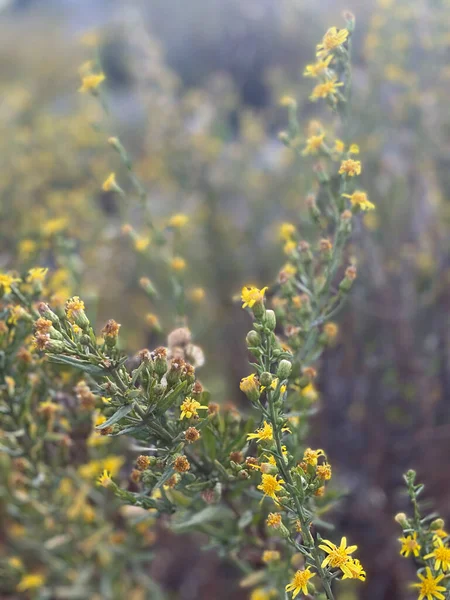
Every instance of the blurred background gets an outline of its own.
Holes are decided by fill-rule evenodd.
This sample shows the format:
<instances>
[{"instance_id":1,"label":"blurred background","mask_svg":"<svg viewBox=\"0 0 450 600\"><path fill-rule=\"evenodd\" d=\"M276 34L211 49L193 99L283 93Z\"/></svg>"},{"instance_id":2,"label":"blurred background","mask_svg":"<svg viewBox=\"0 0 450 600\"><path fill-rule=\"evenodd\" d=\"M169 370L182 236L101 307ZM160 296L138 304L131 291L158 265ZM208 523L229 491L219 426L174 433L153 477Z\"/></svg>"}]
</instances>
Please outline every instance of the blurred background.
<instances>
[{"instance_id":1,"label":"blurred background","mask_svg":"<svg viewBox=\"0 0 450 600\"><path fill-rule=\"evenodd\" d=\"M282 94L297 97L301 123L324 116L308 99L312 82L301 77L305 64L313 62L315 45L329 26L341 26L343 9L356 15L354 45L353 140L360 145L363 164L362 184L377 207L351 241L360 276L345 310L339 317L339 341L324 357L320 371L321 409L313 425L311 443L325 449L336 472L335 482L346 494L332 518L359 547L368 573L368 583L337 594L340 600L410 598L406 582L414 578L413 566L398 557L399 530L392 517L406 506L401 475L409 466L417 469L437 510L449 517L450 485L446 460L450 450L450 110L450 1L441 0L197 0L1 0L0 5L0 269L52 266L49 288L57 302L76 292L83 296L100 327L111 316L121 323L126 346L131 352L166 341L153 319L156 314L165 332L177 325L166 281L167 265L159 260L157 245L146 215L162 229L173 214L186 213L190 221L173 235L171 251L185 258L189 324L207 359L200 375L215 400L245 407L237 382L249 371L244 340L249 320L234 298L243 284L273 282L284 259L277 228L286 219L307 228L305 198L313 179L310 163L300 164L276 137L286 123L286 111L278 105ZM145 207L102 190L102 183L111 171L127 193L125 170L106 139L117 135L132 155L135 171L149 192ZM80 64L99 58L106 75L107 112L90 95L78 94ZM221 598L213 583L234 577L215 561L196 596L180 591L180 598ZM165 548L157 577L177 589L184 558ZM138 282L149 276L160 295L149 299Z\"/></svg>"}]
</instances>

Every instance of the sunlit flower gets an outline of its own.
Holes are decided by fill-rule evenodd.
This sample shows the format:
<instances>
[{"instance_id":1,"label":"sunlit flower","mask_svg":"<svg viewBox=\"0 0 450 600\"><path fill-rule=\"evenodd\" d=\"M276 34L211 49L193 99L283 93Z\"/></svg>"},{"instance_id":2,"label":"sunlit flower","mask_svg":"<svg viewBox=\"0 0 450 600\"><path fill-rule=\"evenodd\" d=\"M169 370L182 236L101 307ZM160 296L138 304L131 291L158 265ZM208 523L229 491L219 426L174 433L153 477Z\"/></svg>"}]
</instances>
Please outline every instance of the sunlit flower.
<instances>
[{"instance_id":1,"label":"sunlit flower","mask_svg":"<svg viewBox=\"0 0 450 600\"><path fill-rule=\"evenodd\" d=\"M186 214L180 213L174 215L170 218L168 223L170 227L177 228L175 229L180 229L187 225L188 221L189 223L189 218Z\"/></svg>"},{"instance_id":2,"label":"sunlit flower","mask_svg":"<svg viewBox=\"0 0 450 600\"><path fill-rule=\"evenodd\" d=\"M328 68L330 63L333 58L331 54L324 60L320 60L313 64L307 65L303 74L305 77L309 77L316 78L321 74Z\"/></svg>"},{"instance_id":3,"label":"sunlit flower","mask_svg":"<svg viewBox=\"0 0 450 600\"><path fill-rule=\"evenodd\" d=\"M258 487L264 494L264 496L268 496L272 498L276 502L278 502L277 493L284 490L282 484L285 482L281 479L277 480L277 477L270 474L262 474L262 479L261 483Z\"/></svg>"},{"instance_id":4,"label":"sunlit flower","mask_svg":"<svg viewBox=\"0 0 450 600\"><path fill-rule=\"evenodd\" d=\"M7 294L11 293L12 289L12 287L11 289L12 284L20 282L21 280L10 275L2 273L0 273L0 288L3 287L4 293Z\"/></svg>"},{"instance_id":5,"label":"sunlit flower","mask_svg":"<svg viewBox=\"0 0 450 600\"><path fill-rule=\"evenodd\" d=\"M363 211L375 209L375 205L371 202L368 199L366 192L361 191L357 190L351 194L342 194L342 196L348 198L353 206L358 207Z\"/></svg>"},{"instance_id":6,"label":"sunlit flower","mask_svg":"<svg viewBox=\"0 0 450 600\"><path fill-rule=\"evenodd\" d=\"M318 547L323 550L327 555L321 564L322 568L329 566L333 568L340 568L349 560L349 556L357 549L356 545L347 547L347 541L345 536L341 540L340 546L337 546L329 540L322 540L322 544Z\"/></svg>"},{"instance_id":7,"label":"sunlit flower","mask_svg":"<svg viewBox=\"0 0 450 600\"><path fill-rule=\"evenodd\" d=\"M285 587L286 592L293 592L292 598L295 598L301 591L304 595L308 595L308 590L307 585L309 580L316 575L310 571L310 567L308 567L304 570L297 570L290 584Z\"/></svg>"},{"instance_id":8,"label":"sunlit flower","mask_svg":"<svg viewBox=\"0 0 450 600\"><path fill-rule=\"evenodd\" d=\"M444 545L441 539L437 536L435 536L434 541L435 547L434 551L423 557L426 560L431 558L435 558L435 563L434 570L437 571L440 569L445 572L450 569L450 548Z\"/></svg>"},{"instance_id":9,"label":"sunlit flower","mask_svg":"<svg viewBox=\"0 0 450 600\"><path fill-rule=\"evenodd\" d=\"M358 579L365 582L366 577L366 573L358 559L349 558L347 562L340 567L343 573L342 579Z\"/></svg>"},{"instance_id":10,"label":"sunlit flower","mask_svg":"<svg viewBox=\"0 0 450 600\"><path fill-rule=\"evenodd\" d=\"M113 191L115 191L118 187L116 182L115 173L112 172L103 183L102 186L102 190L106 192Z\"/></svg>"},{"instance_id":11,"label":"sunlit flower","mask_svg":"<svg viewBox=\"0 0 450 600\"><path fill-rule=\"evenodd\" d=\"M16 588L18 592L24 592L37 589L41 587L45 584L45 577L41 574L35 573L33 574L27 574L22 577Z\"/></svg>"},{"instance_id":12,"label":"sunlit flower","mask_svg":"<svg viewBox=\"0 0 450 600\"><path fill-rule=\"evenodd\" d=\"M332 78L324 82L317 84L314 88L311 94L310 99L314 101L321 98L323 99L331 97L333 100L338 92L337 88L343 86L343 82L338 82L337 76L333 76Z\"/></svg>"},{"instance_id":13,"label":"sunlit flower","mask_svg":"<svg viewBox=\"0 0 450 600\"><path fill-rule=\"evenodd\" d=\"M258 442L263 441L269 441L273 440L273 430L272 425L265 421L262 427L258 429L255 433L251 433L247 435L247 440L256 439Z\"/></svg>"},{"instance_id":14,"label":"sunlit flower","mask_svg":"<svg viewBox=\"0 0 450 600\"><path fill-rule=\"evenodd\" d=\"M267 516L266 522L269 527L276 528L280 527L280 526L282 522L282 517L280 513L269 513L268 518Z\"/></svg>"},{"instance_id":15,"label":"sunlit flower","mask_svg":"<svg viewBox=\"0 0 450 600\"><path fill-rule=\"evenodd\" d=\"M325 134L318 135L314 135L309 137L306 141L306 145L303 151L302 150L302 155L314 155L318 154L319 150L321 150L324 142Z\"/></svg>"},{"instance_id":16,"label":"sunlit flower","mask_svg":"<svg viewBox=\"0 0 450 600\"><path fill-rule=\"evenodd\" d=\"M83 93L87 92L91 92L95 93L100 85L106 78L102 72L98 74L89 74L82 77L82 84L78 91Z\"/></svg>"},{"instance_id":17,"label":"sunlit flower","mask_svg":"<svg viewBox=\"0 0 450 600\"><path fill-rule=\"evenodd\" d=\"M322 57L327 56L331 52L343 44L344 44L348 37L349 33L347 29L343 29L339 30L335 27L331 27L326 33L323 38L321 43L317 45L317 56Z\"/></svg>"},{"instance_id":18,"label":"sunlit flower","mask_svg":"<svg viewBox=\"0 0 450 600\"><path fill-rule=\"evenodd\" d=\"M438 600L445 600L445 596L441 592L446 592L446 587L438 585L439 583L445 576L444 574L434 577L429 567L426 567L426 576L420 573L418 575L420 582L411 585L419 589L419 600L434 600L435 598Z\"/></svg>"},{"instance_id":19,"label":"sunlit flower","mask_svg":"<svg viewBox=\"0 0 450 600\"><path fill-rule=\"evenodd\" d=\"M356 161L352 159L343 160L340 166L339 174L348 176L353 177L361 174L361 161Z\"/></svg>"},{"instance_id":20,"label":"sunlit flower","mask_svg":"<svg viewBox=\"0 0 450 600\"><path fill-rule=\"evenodd\" d=\"M102 474L99 476L97 480L98 484L106 488L110 486L112 482L111 474L108 470L104 469Z\"/></svg>"},{"instance_id":21,"label":"sunlit flower","mask_svg":"<svg viewBox=\"0 0 450 600\"><path fill-rule=\"evenodd\" d=\"M207 410L208 406L203 406L197 401L189 397L187 397L180 406L181 412L180 416L180 420L183 420L185 418L190 419L198 416L197 410Z\"/></svg>"},{"instance_id":22,"label":"sunlit flower","mask_svg":"<svg viewBox=\"0 0 450 600\"><path fill-rule=\"evenodd\" d=\"M418 558L420 552L421 546L417 540L417 534L418 533L414 532L413 536L407 536L399 538L400 543L401 542L402 546L400 550L400 554L405 557L407 557L411 554Z\"/></svg>"},{"instance_id":23,"label":"sunlit flower","mask_svg":"<svg viewBox=\"0 0 450 600\"><path fill-rule=\"evenodd\" d=\"M243 303L242 308L246 308L247 307L251 308L257 303L262 303L264 298L265 293L268 287L266 287L259 289L253 286L243 286L241 294L241 298Z\"/></svg>"}]
</instances>

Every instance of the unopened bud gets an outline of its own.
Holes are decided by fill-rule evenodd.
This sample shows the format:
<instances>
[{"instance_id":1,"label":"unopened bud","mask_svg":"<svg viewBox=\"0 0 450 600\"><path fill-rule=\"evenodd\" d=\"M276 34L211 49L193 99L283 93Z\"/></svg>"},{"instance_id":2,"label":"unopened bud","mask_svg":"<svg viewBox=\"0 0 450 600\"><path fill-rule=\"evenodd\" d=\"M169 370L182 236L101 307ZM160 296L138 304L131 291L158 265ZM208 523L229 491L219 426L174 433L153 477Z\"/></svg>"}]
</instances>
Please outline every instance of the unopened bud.
<instances>
[{"instance_id":1,"label":"unopened bud","mask_svg":"<svg viewBox=\"0 0 450 600\"><path fill-rule=\"evenodd\" d=\"M276 317L274 311L269 309L270 310L266 310L265 315L265 325L272 331L274 331L276 327Z\"/></svg>"},{"instance_id":2,"label":"unopened bud","mask_svg":"<svg viewBox=\"0 0 450 600\"><path fill-rule=\"evenodd\" d=\"M285 359L282 359L279 364L278 366L277 373L277 377L281 380L287 379L288 378L290 374L292 369L292 365L290 361Z\"/></svg>"}]
</instances>

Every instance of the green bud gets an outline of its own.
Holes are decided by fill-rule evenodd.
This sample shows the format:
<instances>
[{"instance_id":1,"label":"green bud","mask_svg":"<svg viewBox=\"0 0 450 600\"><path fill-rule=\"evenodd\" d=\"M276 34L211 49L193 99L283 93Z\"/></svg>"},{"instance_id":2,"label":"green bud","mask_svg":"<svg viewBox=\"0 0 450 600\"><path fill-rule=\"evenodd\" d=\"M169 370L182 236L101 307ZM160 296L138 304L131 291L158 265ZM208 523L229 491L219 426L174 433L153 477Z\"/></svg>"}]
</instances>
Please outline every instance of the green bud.
<instances>
[{"instance_id":1,"label":"green bud","mask_svg":"<svg viewBox=\"0 0 450 600\"><path fill-rule=\"evenodd\" d=\"M292 365L290 361L285 359L282 359L279 364L278 366L277 373L277 377L281 380L287 379L288 378L290 374L292 369Z\"/></svg>"},{"instance_id":2,"label":"green bud","mask_svg":"<svg viewBox=\"0 0 450 600\"><path fill-rule=\"evenodd\" d=\"M261 385L266 387L270 387L273 377L272 379L272 374L271 374L268 372L263 372L260 377L260 381Z\"/></svg>"},{"instance_id":3,"label":"green bud","mask_svg":"<svg viewBox=\"0 0 450 600\"><path fill-rule=\"evenodd\" d=\"M274 311L269 309L270 310L266 310L265 317L265 325L272 331L274 331L276 327L276 317Z\"/></svg>"},{"instance_id":4,"label":"green bud","mask_svg":"<svg viewBox=\"0 0 450 600\"><path fill-rule=\"evenodd\" d=\"M246 341L247 347L256 347L260 346L261 342L261 338L259 334L254 330L250 330L252 331L249 331L246 337Z\"/></svg>"},{"instance_id":5,"label":"green bud","mask_svg":"<svg viewBox=\"0 0 450 600\"><path fill-rule=\"evenodd\" d=\"M55 314L46 303L42 302L38 305L38 310L41 316L46 319L50 320L55 326L55 324L59 324L59 319L58 315Z\"/></svg>"}]
</instances>

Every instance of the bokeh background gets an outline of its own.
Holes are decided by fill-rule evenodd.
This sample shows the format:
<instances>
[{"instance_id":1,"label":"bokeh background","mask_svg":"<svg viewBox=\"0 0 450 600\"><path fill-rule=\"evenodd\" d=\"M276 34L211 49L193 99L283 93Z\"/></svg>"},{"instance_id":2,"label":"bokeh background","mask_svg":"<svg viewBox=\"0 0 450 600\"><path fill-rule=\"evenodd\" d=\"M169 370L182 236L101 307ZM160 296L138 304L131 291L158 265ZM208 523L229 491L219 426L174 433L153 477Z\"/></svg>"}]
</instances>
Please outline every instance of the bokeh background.
<instances>
[{"instance_id":1,"label":"bokeh background","mask_svg":"<svg viewBox=\"0 0 450 600\"><path fill-rule=\"evenodd\" d=\"M357 16L354 43L353 139L360 145L364 167L362 181L378 211L368 214L352 242L360 276L345 310L339 317L339 342L325 354L320 371L321 409L312 427L311 442L325 449L336 472L336 484L346 494L332 515L338 527L359 545L369 581L337 595L340 600L381 600L410 598L406 582L414 577L413 567L398 557L398 529L392 517L406 507L401 473L415 466L436 508L449 517L450 482L447 461L450 450L450 112L450 3L446 0L122 0L3 0L0 4L0 268L51 266L54 290L81 293L99 325L111 316L120 322L129 351L165 342L146 315L156 313L166 331L177 325L165 285L165 272L143 223L141 206L124 203L100 186L111 170L124 182L123 166L105 140L117 134L131 153L136 171L147 188L152 219L162 227L175 212L187 213L189 222L172 243L187 260L186 281L193 290L188 308L190 326L207 359L200 375L216 401L245 405L237 383L248 371L244 338L249 321L234 298L243 284L273 282L284 259L277 226L286 219L301 225L306 219L305 201L313 176L278 140L277 134L287 123L278 99L286 93L297 97L301 123L322 116L320 108L309 103L310 81L302 78L303 67L314 59L314 46L329 26L340 25L345 8ZM214 557L206 564L188 539L185 546L165 540L154 573L180 598L221 598L218 583L233 579L235 573ZM107 77L108 114L89 96L78 94L80 65L98 53ZM161 294L150 301L138 283L143 275L152 278ZM191 561L206 565L194 593L188 585ZM130 224L136 237L120 233L124 221ZM205 289L205 299L194 292L197 286Z\"/></svg>"}]
</instances>

